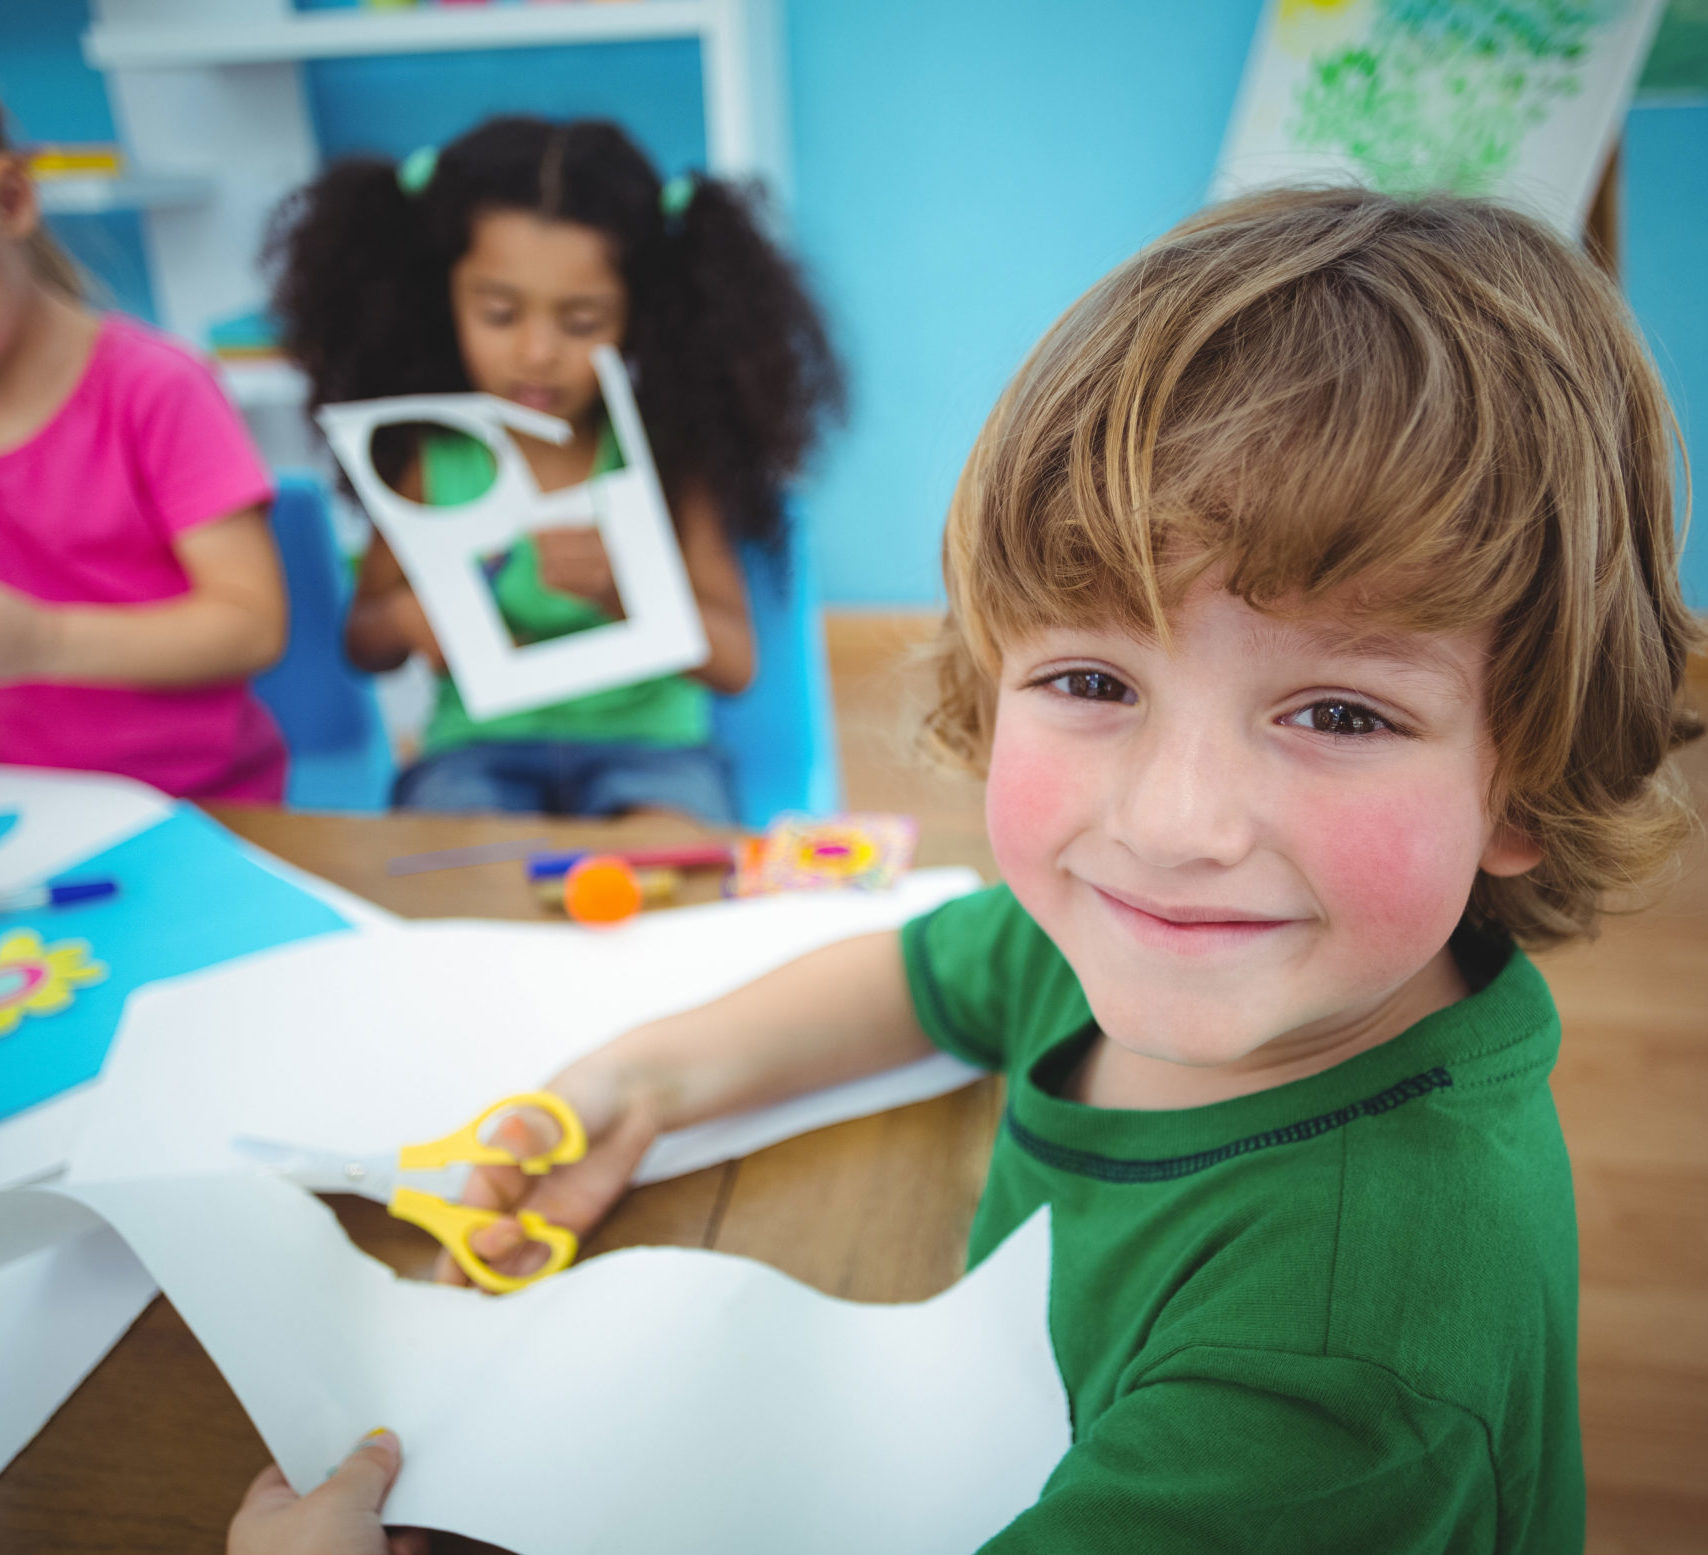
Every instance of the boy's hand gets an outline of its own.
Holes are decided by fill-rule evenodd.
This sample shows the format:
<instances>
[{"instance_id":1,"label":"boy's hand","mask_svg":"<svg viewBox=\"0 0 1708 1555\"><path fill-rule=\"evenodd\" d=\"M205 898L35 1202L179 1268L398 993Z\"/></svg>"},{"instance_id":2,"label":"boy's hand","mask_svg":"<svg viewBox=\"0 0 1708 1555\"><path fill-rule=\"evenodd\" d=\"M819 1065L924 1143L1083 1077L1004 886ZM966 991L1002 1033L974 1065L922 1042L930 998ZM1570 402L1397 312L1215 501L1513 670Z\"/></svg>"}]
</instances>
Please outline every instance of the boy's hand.
<instances>
[{"instance_id":1,"label":"boy's hand","mask_svg":"<svg viewBox=\"0 0 1708 1555\"><path fill-rule=\"evenodd\" d=\"M572 1066L553 1079L547 1088L562 1096L578 1114L588 1135L588 1151L580 1161L531 1178L514 1167L477 1167L464 1191L464 1203L502 1211L510 1217L527 1208L585 1239L621 1197L639 1163L659 1132L656 1110L650 1100L622 1092L611 1080ZM548 1255L545 1245L528 1240L515 1218L505 1218L471 1237L473 1250L502 1274L521 1277L539 1267ZM558 1129L543 1113L519 1112L503 1119L495 1141L519 1156L544 1152L556 1142ZM440 1282L462 1285L471 1283L446 1252L441 1254L434 1275Z\"/></svg>"},{"instance_id":2,"label":"boy's hand","mask_svg":"<svg viewBox=\"0 0 1708 1555\"><path fill-rule=\"evenodd\" d=\"M301 1498L291 1488L276 1465L270 1465L254 1480L228 1531L227 1555L428 1555L426 1532L414 1529L388 1534L380 1518L380 1509L401 1465L398 1439L389 1432L377 1432L367 1437L326 1482Z\"/></svg>"},{"instance_id":3,"label":"boy's hand","mask_svg":"<svg viewBox=\"0 0 1708 1555\"><path fill-rule=\"evenodd\" d=\"M608 554L597 528L566 528L543 529L533 535L542 583L548 588L590 601L620 620L624 613Z\"/></svg>"},{"instance_id":4,"label":"boy's hand","mask_svg":"<svg viewBox=\"0 0 1708 1555\"><path fill-rule=\"evenodd\" d=\"M0 683L25 681L44 676L47 672L52 631L52 612L32 597L0 584Z\"/></svg>"}]
</instances>

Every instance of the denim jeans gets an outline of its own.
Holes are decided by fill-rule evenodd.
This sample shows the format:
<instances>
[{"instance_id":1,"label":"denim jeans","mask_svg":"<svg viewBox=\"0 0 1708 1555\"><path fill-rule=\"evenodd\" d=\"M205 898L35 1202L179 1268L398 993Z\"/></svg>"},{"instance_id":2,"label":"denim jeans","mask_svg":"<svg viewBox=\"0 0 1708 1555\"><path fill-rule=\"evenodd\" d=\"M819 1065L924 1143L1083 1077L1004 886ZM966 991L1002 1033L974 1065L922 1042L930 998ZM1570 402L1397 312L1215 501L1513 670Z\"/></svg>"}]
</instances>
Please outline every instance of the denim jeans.
<instances>
[{"instance_id":1,"label":"denim jeans","mask_svg":"<svg viewBox=\"0 0 1708 1555\"><path fill-rule=\"evenodd\" d=\"M441 812L502 811L589 817L613 816L634 809L679 810L711 824L734 825L737 819L727 760L714 746L660 747L621 742L493 741L457 748L427 756L401 773L393 786L392 803L395 808Z\"/></svg>"}]
</instances>

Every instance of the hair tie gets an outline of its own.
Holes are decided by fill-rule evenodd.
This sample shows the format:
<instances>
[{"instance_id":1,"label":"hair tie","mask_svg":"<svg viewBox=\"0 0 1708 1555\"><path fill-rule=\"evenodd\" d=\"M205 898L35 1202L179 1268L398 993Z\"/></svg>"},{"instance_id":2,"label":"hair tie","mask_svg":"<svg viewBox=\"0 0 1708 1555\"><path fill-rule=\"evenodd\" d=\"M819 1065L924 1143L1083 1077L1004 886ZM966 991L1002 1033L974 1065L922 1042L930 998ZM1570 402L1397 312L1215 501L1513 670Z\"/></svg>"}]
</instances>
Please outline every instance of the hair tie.
<instances>
[{"instance_id":1,"label":"hair tie","mask_svg":"<svg viewBox=\"0 0 1708 1555\"><path fill-rule=\"evenodd\" d=\"M415 149L399 163L396 173L397 184L402 192L411 197L418 197L427 188L435 174L439 153L437 147L425 145Z\"/></svg>"},{"instance_id":2,"label":"hair tie","mask_svg":"<svg viewBox=\"0 0 1708 1555\"><path fill-rule=\"evenodd\" d=\"M697 192L697 186L693 175L686 173L678 173L661 185L658 204L667 225L673 227L678 223L693 201Z\"/></svg>"}]
</instances>

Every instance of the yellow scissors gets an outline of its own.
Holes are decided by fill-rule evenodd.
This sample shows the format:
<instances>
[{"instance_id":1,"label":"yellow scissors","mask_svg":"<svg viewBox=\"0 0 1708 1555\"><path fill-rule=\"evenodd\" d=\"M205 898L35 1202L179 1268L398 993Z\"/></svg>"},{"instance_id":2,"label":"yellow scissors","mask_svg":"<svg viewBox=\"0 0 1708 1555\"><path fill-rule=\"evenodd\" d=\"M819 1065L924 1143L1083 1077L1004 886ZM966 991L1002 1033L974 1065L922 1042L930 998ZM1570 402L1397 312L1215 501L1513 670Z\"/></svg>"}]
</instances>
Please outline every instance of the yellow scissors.
<instances>
[{"instance_id":1,"label":"yellow scissors","mask_svg":"<svg viewBox=\"0 0 1708 1555\"><path fill-rule=\"evenodd\" d=\"M560 1097L548 1091L512 1094L491 1105L463 1127L435 1141L402 1147L393 1154L362 1157L245 1136L232 1141L237 1149L314 1193L356 1193L385 1204L393 1216L419 1226L439 1240L472 1283L493 1294L512 1292L564 1269L574 1258L579 1244L574 1233L524 1209L516 1217L525 1236L548 1247L546 1264L526 1276L508 1276L493 1268L476 1254L470 1241L474 1233L505 1217L503 1213L453 1202L467 1181L466 1165L512 1164L528 1175L542 1175L554 1167L579 1161L587 1151L587 1135L579 1117ZM558 1126L559 1138L549 1150L525 1158L481 1138L481 1131L496 1114L532 1107L548 1114Z\"/></svg>"}]
</instances>

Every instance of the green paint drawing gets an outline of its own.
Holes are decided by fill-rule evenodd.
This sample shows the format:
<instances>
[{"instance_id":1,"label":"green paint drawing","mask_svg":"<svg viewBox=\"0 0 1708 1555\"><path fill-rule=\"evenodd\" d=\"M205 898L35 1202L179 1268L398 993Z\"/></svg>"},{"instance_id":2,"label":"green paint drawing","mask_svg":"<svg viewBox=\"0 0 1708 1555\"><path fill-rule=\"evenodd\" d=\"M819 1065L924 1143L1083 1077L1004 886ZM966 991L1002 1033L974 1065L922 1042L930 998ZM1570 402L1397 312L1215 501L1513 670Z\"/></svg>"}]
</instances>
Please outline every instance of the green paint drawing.
<instances>
[{"instance_id":1,"label":"green paint drawing","mask_svg":"<svg viewBox=\"0 0 1708 1555\"><path fill-rule=\"evenodd\" d=\"M1312 58L1295 100L1297 115L1289 130L1299 147L1346 155L1371 186L1396 195L1442 190L1463 194L1486 194L1512 171L1525 137L1548 118L1557 104L1577 94L1595 35L1624 13L1624 0L1377 0L1365 42Z\"/></svg>"}]
</instances>

